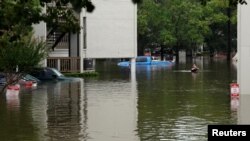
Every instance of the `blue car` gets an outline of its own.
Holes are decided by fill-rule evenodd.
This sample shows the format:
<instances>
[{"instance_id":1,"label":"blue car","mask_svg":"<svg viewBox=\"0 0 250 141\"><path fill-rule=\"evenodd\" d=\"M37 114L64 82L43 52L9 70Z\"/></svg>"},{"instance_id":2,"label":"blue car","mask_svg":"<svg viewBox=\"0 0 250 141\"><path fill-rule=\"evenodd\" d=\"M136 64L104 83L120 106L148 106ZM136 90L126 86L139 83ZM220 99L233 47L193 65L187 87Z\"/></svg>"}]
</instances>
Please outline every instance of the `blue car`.
<instances>
[{"instance_id":1,"label":"blue car","mask_svg":"<svg viewBox=\"0 0 250 141\"><path fill-rule=\"evenodd\" d=\"M162 66L160 65L164 66L168 66L173 65L174 62L170 61L163 61L157 60L153 60L151 56L138 56L136 59L136 65L157 65ZM131 63L130 61L122 61L124 62L120 62L119 61L118 66L128 67L132 64Z\"/></svg>"}]
</instances>

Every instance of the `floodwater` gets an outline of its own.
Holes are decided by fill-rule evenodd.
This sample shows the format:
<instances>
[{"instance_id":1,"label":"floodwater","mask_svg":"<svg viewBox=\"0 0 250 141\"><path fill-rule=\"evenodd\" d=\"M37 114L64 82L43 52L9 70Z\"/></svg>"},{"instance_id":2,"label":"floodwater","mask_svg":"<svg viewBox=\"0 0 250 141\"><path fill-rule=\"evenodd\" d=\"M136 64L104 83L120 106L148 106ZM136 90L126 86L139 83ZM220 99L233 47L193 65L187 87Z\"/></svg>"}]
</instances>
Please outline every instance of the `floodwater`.
<instances>
[{"instance_id":1,"label":"floodwater","mask_svg":"<svg viewBox=\"0 0 250 141\"><path fill-rule=\"evenodd\" d=\"M150 66L144 67L137 67L136 72L131 74L129 68L119 68L114 60L98 60L96 69L100 76L93 78L79 79L75 81L48 82L40 84L37 88L22 90L19 95L4 95L0 96L0 140L3 141L166 141L187 141L207 141L207 125L212 124L237 124L237 113L239 101L232 101L230 97L229 84L236 79L236 69L235 65L226 63L226 60L201 58L183 60L169 67ZM192 73L189 71L194 61L200 69L198 73Z\"/></svg>"}]
</instances>

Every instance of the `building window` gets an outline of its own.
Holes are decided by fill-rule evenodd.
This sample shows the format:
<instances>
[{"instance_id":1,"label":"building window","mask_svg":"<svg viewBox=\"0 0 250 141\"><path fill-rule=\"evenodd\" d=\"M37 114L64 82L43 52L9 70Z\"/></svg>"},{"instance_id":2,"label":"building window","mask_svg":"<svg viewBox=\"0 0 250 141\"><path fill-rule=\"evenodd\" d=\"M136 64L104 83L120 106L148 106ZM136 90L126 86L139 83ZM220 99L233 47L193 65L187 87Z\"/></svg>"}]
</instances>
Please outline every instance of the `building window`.
<instances>
[{"instance_id":1,"label":"building window","mask_svg":"<svg viewBox=\"0 0 250 141\"><path fill-rule=\"evenodd\" d=\"M87 42L86 37L87 33L86 28L86 17L83 17L83 48L86 49L87 47Z\"/></svg>"}]
</instances>

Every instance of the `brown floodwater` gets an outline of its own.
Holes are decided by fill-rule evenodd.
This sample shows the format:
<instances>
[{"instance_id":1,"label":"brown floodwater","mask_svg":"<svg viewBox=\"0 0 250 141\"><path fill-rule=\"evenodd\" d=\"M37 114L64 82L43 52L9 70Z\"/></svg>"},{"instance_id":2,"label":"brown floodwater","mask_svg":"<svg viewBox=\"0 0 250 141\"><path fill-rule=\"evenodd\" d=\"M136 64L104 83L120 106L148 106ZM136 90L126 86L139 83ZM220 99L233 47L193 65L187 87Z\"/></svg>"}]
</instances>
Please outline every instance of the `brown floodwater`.
<instances>
[{"instance_id":1,"label":"brown floodwater","mask_svg":"<svg viewBox=\"0 0 250 141\"><path fill-rule=\"evenodd\" d=\"M54 81L41 83L35 88L22 90L19 95L0 95L0 140L3 141L162 141L174 141L178 140L199 141L207 141L207 125L212 124L237 124L237 113L239 101L231 101L229 88L229 84L236 79L237 74L236 66L232 64L228 64L225 60L220 60L205 58L192 59L180 60L180 62L168 67L152 66L141 66L136 68L136 72L131 74L129 68L121 67L116 66L117 60L98 60L96 63L96 71L100 73L99 77L92 78L78 79L74 81ZM190 69L194 61L200 69L198 73L191 73Z\"/></svg>"}]
</instances>

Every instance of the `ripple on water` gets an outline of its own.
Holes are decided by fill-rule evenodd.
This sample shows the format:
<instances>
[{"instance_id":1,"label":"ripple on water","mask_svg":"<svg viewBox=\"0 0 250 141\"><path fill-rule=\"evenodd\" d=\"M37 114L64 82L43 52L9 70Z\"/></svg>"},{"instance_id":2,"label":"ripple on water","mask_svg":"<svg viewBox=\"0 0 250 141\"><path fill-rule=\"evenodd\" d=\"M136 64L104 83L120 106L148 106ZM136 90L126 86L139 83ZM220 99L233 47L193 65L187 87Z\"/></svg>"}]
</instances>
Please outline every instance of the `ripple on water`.
<instances>
[{"instance_id":1,"label":"ripple on water","mask_svg":"<svg viewBox=\"0 0 250 141\"><path fill-rule=\"evenodd\" d=\"M148 124L142 129L144 134L140 137L144 140L157 140L166 141L164 140L171 141L181 140L196 141L206 141L207 139L207 124L211 122L204 119L192 116L183 116L176 119L161 120L160 125L156 122L152 121L148 121L144 124Z\"/></svg>"}]
</instances>

